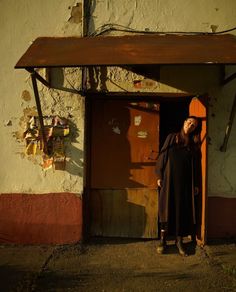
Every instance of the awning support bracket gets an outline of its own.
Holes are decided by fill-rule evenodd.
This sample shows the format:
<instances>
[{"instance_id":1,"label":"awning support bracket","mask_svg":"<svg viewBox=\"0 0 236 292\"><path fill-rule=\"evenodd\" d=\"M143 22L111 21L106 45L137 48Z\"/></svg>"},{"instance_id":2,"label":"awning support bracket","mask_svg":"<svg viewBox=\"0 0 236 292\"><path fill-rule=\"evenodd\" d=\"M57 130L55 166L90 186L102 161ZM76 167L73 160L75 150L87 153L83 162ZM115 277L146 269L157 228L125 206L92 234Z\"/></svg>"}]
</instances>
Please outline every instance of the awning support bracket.
<instances>
[{"instance_id":1,"label":"awning support bracket","mask_svg":"<svg viewBox=\"0 0 236 292\"><path fill-rule=\"evenodd\" d=\"M47 87L50 88L51 88L50 83L47 81L39 74L33 69L32 68L30 69L26 69L30 74L34 74L35 78L38 80Z\"/></svg>"},{"instance_id":2,"label":"awning support bracket","mask_svg":"<svg viewBox=\"0 0 236 292\"><path fill-rule=\"evenodd\" d=\"M40 100L37 83L37 74L33 69L33 72L31 72L31 78L34 92L37 109L39 119L40 127L40 131L42 136L43 142L43 152L48 155L47 142L44 126L43 117L42 113Z\"/></svg>"},{"instance_id":3,"label":"awning support bracket","mask_svg":"<svg viewBox=\"0 0 236 292\"><path fill-rule=\"evenodd\" d=\"M86 90L87 92L86 79L86 67L82 67L82 82L81 86L82 90L77 90L73 88L69 88L69 89L64 87L62 88L57 87L53 86L52 86L51 82L46 80L37 72L32 68L25 68L30 74L34 74L35 78L44 85L48 88L51 89L55 89L63 91L71 92L72 93L79 94L83 96L85 96ZM46 69L50 69L51 68L45 67ZM50 76L49 79L50 81Z\"/></svg>"}]
</instances>

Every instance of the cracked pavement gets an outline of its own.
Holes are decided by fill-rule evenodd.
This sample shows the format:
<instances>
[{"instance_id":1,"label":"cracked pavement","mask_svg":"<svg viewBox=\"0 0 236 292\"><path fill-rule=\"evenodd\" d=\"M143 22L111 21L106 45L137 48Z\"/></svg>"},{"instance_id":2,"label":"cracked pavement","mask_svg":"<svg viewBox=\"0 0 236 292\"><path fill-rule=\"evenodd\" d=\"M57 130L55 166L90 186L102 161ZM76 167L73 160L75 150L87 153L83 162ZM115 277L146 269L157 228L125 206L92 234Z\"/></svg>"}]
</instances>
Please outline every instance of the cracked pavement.
<instances>
[{"instance_id":1,"label":"cracked pavement","mask_svg":"<svg viewBox=\"0 0 236 292\"><path fill-rule=\"evenodd\" d=\"M184 242L189 253L189 257L181 257L177 252L174 241L168 241L167 254L161 255L156 254L156 240L145 240L111 239L104 238L102 239L95 239L83 244L56 246L28 246L8 245L0 246L0 273L1 291L113 291L204 291L236 291L236 247L235 242L219 242L208 245L203 248L197 247L190 242Z\"/></svg>"}]
</instances>

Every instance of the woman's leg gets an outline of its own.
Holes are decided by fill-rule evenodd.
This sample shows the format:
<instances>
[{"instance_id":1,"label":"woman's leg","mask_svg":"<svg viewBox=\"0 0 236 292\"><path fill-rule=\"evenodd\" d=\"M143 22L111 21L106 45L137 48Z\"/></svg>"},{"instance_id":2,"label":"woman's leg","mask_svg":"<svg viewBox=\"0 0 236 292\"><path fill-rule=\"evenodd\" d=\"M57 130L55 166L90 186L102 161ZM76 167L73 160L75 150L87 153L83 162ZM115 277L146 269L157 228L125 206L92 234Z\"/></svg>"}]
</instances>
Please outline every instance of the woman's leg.
<instances>
[{"instance_id":1,"label":"woman's leg","mask_svg":"<svg viewBox=\"0 0 236 292\"><path fill-rule=\"evenodd\" d=\"M167 227L167 223L165 222L161 222L160 227L161 231L160 236L160 240L157 247L157 252L158 254L162 254L165 253L166 249L166 243Z\"/></svg>"},{"instance_id":2,"label":"woman's leg","mask_svg":"<svg viewBox=\"0 0 236 292\"><path fill-rule=\"evenodd\" d=\"M177 236L176 239L176 245L179 251L179 254L182 256L187 256L187 254L183 246L183 243L182 236Z\"/></svg>"}]
</instances>

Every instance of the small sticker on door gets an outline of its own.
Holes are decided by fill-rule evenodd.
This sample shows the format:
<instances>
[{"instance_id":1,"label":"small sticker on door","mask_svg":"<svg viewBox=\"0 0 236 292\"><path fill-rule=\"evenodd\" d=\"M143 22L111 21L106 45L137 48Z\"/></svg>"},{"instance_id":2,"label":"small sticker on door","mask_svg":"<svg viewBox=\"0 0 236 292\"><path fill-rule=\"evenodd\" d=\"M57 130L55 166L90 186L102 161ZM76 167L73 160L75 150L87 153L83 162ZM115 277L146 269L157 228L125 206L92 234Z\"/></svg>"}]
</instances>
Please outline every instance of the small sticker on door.
<instances>
[{"instance_id":1,"label":"small sticker on door","mask_svg":"<svg viewBox=\"0 0 236 292\"><path fill-rule=\"evenodd\" d=\"M142 116L140 114L139 116L135 116L134 119L134 124L135 126L139 126L140 125L142 120Z\"/></svg>"},{"instance_id":2,"label":"small sticker on door","mask_svg":"<svg viewBox=\"0 0 236 292\"><path fill-rule=\"evenodd\" d=\"M140 138L147 138L148 134L148 132L146 131L140 131L137 133L137 137Z\"/></svg>"}]
</instances>

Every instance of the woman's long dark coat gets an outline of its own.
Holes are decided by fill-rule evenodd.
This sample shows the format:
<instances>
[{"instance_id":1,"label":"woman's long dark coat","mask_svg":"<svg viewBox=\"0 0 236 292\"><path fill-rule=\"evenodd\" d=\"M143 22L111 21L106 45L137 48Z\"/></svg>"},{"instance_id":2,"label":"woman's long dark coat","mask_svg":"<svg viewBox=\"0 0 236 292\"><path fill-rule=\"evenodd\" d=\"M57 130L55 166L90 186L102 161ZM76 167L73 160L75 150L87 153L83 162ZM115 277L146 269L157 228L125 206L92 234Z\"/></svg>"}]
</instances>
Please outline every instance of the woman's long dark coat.
<instances>
[{"instance_id":1,"label":"woman's long dark coat","mask_svg":"<svg viewBox=\"0 0 236 292\"><path fill-rule=\"evenodd\" d=\"M173 201L173 195L171 192L171 180L172 176L171 169L169 161L169 152L172 147L177 147L176 140L176 132L168 135L164 144L160 152L157 162L156 169L157 179L161 179L163 184L161 189L159 189L159 198L158 202L159 214L159 218L160 222L164 222L169 223L170 216L169 212L174 208L170 205L173 203L169 201L171 197ZM194 194L194 188L196 187L200 188L201 180L201 165L200 148L199 151L191 151L191 165L192 173L190 177L191 182L187 182L191 185L190 188L190 192L189 196L191 196L189 203L188 210L185 212L190 212L188 216L188 225L190 221L192 225L196 223L195 215ZM186 233L181 235L187 235Z\"/></svg>"}]
</instances>

